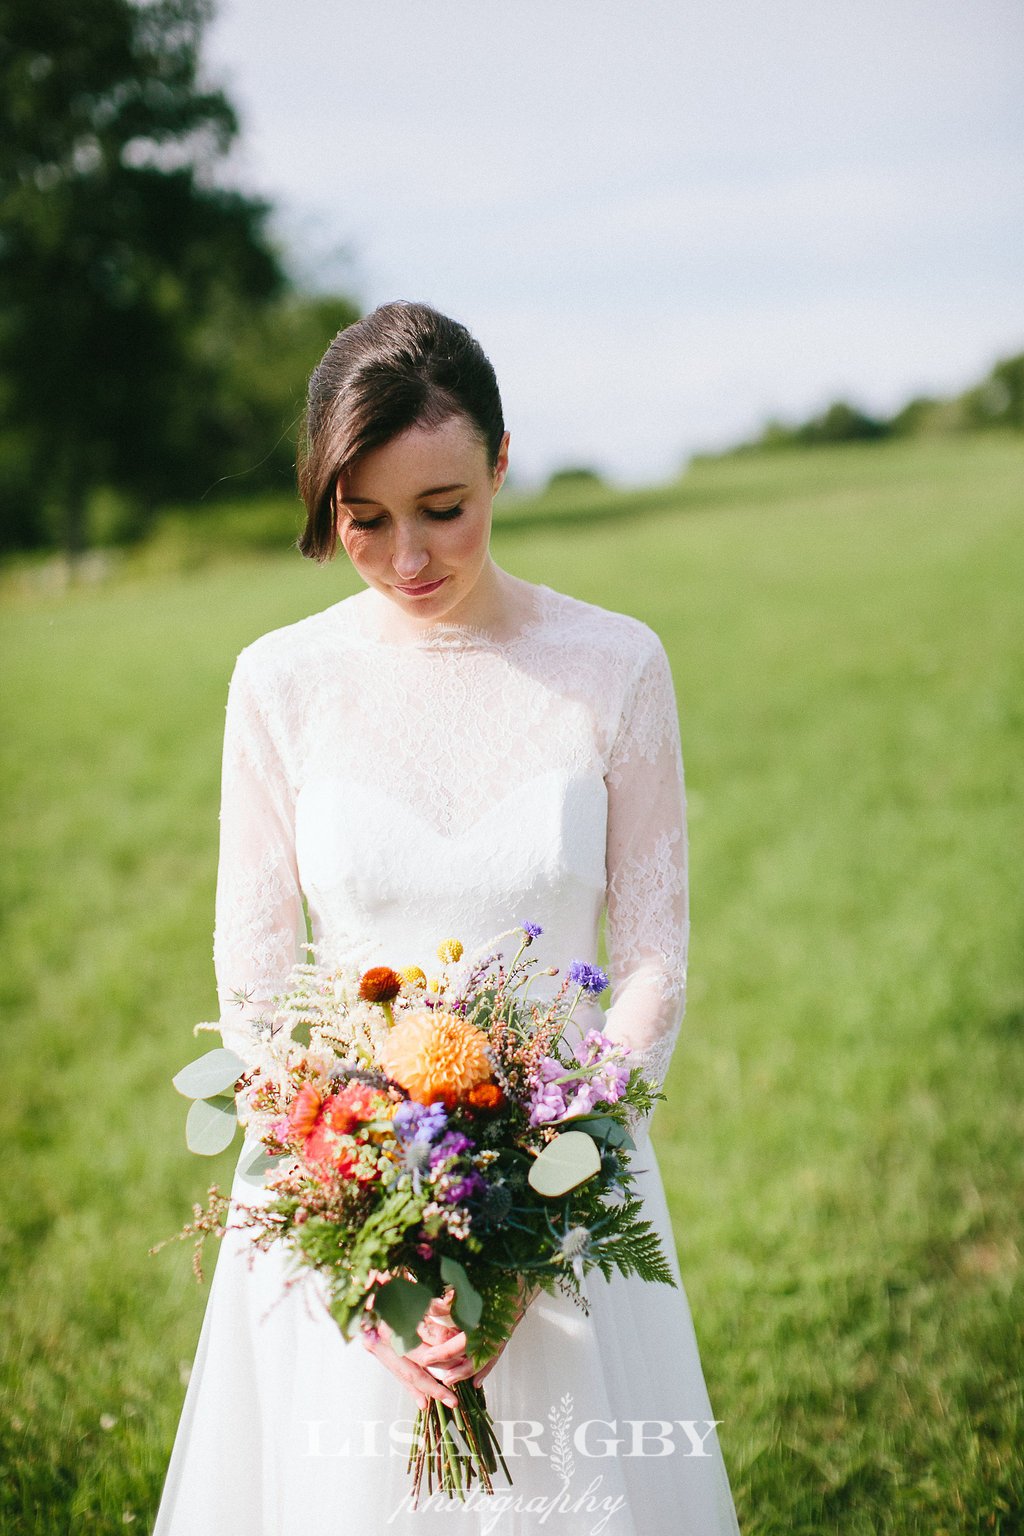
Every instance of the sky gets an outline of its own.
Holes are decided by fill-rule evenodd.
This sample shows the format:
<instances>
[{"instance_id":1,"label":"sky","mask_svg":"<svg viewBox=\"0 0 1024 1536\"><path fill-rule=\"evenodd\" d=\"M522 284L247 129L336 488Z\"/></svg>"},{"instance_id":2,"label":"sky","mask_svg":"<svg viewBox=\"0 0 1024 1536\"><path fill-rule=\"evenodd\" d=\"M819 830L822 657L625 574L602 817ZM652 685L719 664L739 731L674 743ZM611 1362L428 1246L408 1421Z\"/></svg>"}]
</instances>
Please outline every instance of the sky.
<instances>
[{"instance_id":1,"label":"sky","mask_svg":"<svg viewBox=\"0 0 1024 1536\"><path fill-rule=\"evenodd\" d=\"M526 486L567 465L586 465L625 485L675 476L691 454L753 436L770 416L800 420L842 396L871 411L891 412L914 394L959 392L1024 343L1024 4L1008 0L629 0L218 0L204 49L208 77L225 88L241 116L241 133L224 175L276 205L275 227L304 283L351 292L365 309L392 298L423 299L468 324L496 366L511 439L513 473Z\"/></svg>"}]
</instances>

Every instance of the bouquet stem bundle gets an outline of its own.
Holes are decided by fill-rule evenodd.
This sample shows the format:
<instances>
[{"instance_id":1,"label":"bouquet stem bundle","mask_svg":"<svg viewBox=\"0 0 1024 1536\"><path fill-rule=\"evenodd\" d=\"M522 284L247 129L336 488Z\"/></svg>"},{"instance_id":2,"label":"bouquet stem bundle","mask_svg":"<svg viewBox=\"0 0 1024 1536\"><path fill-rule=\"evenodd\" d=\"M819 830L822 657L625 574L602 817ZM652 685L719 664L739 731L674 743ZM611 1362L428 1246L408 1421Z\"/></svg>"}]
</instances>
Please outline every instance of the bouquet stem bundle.
<instances>
[{"instance_id":1,"label":"bouquet stem bundle","mask_svg":"<svg viewBox=\"0 0 1024 1536\"><path fill-rule=\"evenodd\" d=\"M500 1464L510 1484L512 1480L502 1453L486 1403L484 1389L461 1380L454 1387L459 1404L454 1409L436 1399L431 1399L426 1408L417 1411L407 1468L412 1473L414 1505L418 1499L425 1476L428 1494L438 1491L463 1501L476 1479L487 1494L494 1492L491 1476Z\"/></svg>"}]
</instances>

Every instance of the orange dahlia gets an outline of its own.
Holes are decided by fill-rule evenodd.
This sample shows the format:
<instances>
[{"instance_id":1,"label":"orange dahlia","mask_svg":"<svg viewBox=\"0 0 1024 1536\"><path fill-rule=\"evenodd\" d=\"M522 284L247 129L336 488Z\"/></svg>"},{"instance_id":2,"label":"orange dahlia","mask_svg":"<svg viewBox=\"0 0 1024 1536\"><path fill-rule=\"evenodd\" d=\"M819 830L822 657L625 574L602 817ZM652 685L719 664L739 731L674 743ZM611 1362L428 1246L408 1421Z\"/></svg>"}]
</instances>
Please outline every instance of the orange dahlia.
<instances>
[{"instance_id":1,"label":"orange dahlia","mask_svg":"<svg viewBox=\"0 0 1024 1536\"><path fill-rule=\"evenodd\" d=\"M487 1038L483 1032L457 1015L442 1011L419 1010L404 1016L390 1033L381 1051L380 1060L383 1070L418 1102L427 1104L441 1100L450 1108L475 1087L490 1080L493 1068L486 1052Z\"/></svg>"}]
</instances>

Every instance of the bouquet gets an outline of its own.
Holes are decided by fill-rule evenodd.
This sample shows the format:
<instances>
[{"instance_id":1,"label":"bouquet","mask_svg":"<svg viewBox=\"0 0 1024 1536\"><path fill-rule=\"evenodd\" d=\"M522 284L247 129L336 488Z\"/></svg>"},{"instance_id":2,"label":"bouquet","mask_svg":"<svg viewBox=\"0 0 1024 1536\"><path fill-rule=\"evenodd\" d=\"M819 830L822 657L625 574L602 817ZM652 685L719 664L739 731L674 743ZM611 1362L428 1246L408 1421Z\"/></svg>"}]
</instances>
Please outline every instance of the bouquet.
<instances>
[{"instance_id":1,"label":"bouquet","mask_svg":"<svg viewBox=\"0 0 1024 1536\"><path fill-rule=\"evenodd\" d=\"M631 1130L662 1096L621 1046L593 1027L572 1045L565 1031L582 999L600 996L608 981L597 965L573 962L551 997L530 997L539 972L529 952L540 926L525 922L468 958L457 939L439 945L439 975L380 966L360 972L301 963L258 1026L260 1060L251 1067L226 1048L212 1051L175 1076L175 1087L193 1100L186 1129L191 1149L207 1155L224 1149L241 1119L253 1146L240 1165L244 1177L264 1187L259 1204L237 1206L233 1228L249 1229L256 1249L285 1242L298 1265L321 1274L331 1313L345 1337L388 1324L392 1347L401 1355L421 1342L418 1330L433 1299L443 1298L475 1364L485 1365L513 1333L528 1290L560 1291L587 1311L581 1282L588 1271L635 1273L646 1281L675 1284L658 1238L632 1189ZM498 1463L511 1483L482 1389L465 1380L456 1383L454 1409L433 1398L416 1415L409 1461L415 1503L422 1483L463 1500L474 1479L489 1493ZM222 1234L229 1201L213 1186L209 1203L179 1235L197 1237L196 1273L204 1236ZM510 937L519 947L507 965L498 946Z\"/></svg>"}]
</instances>

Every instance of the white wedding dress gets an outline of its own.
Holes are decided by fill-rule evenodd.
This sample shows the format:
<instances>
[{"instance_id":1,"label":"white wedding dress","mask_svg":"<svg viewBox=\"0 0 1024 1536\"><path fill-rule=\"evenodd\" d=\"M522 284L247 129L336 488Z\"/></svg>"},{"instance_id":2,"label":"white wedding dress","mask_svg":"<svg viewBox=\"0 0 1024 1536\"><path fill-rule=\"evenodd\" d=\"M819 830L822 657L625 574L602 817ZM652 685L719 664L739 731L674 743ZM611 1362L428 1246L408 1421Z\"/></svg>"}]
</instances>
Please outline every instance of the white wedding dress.
<instances>
[{"instance_id":1,"label":"white wedding dress","mask_svg":"<svg viewBox=\"0 0 1024 1536\"><path fill-rule=\"evenodd\" d=\"M529 619L502 641L468 627L439 624L401 641L385 638L388 601L370 589L259 639L239 655L227 702L214 954L224 1042L250 1061L258 1058L261 1007L280 988L306 937L303 895L320 957L437 970L437 943L455 937L470 948L526 919L544 927L533 951L542 967L595 959L603 907L613 989L604 1028L642 1053L647 1070L664 1080L683 1013L688 929L686 824L676 705L666 655L655 633L638 621L535 586ZM684 1289L592 1272L583 1282L590 1315L560 1293L536 1298L486 1382L489 1409L502 1428L512 1481L462 1506L435 1498L411 1509L404 1443L416 1409L411 1396L357 1339L346 1343L323 1305L318 1277L308 1275L283 1293L288 1268L280 1251L248 1256L244 1233L223 1238L153 1536L383 1536L384 1532L583 1536L736 1536L738 1527ZM637 1132L637 1186L678 1280L675 1241L647 1125ZM236 1174L232 1197L251 1204L259 1195Z\"/></svg>"}]
</instances>

